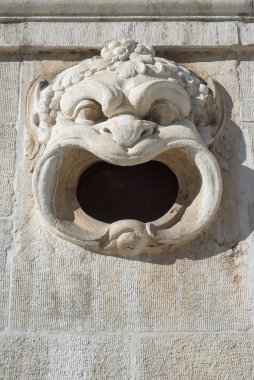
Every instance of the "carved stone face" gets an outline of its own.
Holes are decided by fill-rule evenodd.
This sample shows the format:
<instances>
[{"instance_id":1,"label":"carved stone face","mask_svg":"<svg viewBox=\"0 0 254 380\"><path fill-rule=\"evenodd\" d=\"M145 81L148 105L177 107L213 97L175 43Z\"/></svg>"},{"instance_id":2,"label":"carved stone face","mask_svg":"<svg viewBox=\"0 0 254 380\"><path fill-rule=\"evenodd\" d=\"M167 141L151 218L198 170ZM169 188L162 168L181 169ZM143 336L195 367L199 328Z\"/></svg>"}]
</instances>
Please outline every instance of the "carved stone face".
<instances>
[{"instance_id":1,"label":"carved stone face","mask_svg":"<svg viewBox=\"0 0 254 380\"><path fill-rule=\"evenodd\" d=\"M37 210L43 224L51 232L62 238L95 252L128 256L165 251L170 246L185 243L192 239L206 227L216 212L220 201L222 188L220 172L217 162L207 146L212 144L221 127L226 121L218 85L212 84L217 100L217 105L210 89L193 74L173 62L160 58L155 58L153 48L142 46L133 41L125 40L111 43L101 51L101 56L85 61L61 73L50 83L40 82L28 98L29 134L30 140L29 149L31 158L38 156L33 175L33 191ZM123 219L108 223L91 217L81 208L76 195L80 176L90 167L100 160L119 166L135 166L152 160L162 162L170 168L176 175L179 187L179 191L173 206L156 220L142 222L134 219Z\"/></svg>"}]
</instances>

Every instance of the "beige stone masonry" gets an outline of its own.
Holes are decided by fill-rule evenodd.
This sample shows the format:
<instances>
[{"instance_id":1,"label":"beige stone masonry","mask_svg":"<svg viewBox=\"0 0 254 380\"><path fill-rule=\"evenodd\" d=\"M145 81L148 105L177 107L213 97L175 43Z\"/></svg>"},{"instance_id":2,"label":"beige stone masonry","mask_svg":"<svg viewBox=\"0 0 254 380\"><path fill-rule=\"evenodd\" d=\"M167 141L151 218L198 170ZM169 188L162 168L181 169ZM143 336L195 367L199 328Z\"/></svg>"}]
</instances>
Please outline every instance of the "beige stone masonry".
<instances>
[{"instance_id":1,"label":"beige stone masonry","mask_svg":"<svg viewBox=\"0 0 254 380\"><path fill-rule=\"evenodd\" d=\"M253 380L254 264L254 202L253 198L254 178L254 113L253 2L249 0L159 1L139 0L135 1L69 0L2 0L0 8L0 293L0 380L207 380ZM156 55L174 61L199 75L205 81L210 77L218 81L224 89L226 107L231 113L225 132L211 150L219 165L222 177L223 191L220 207L209 228L187 245L155 257L145 253L142 257L124 258L97 254L54 236L43 228L36 213L32 191L32 179L31 166L25 152L26 128L26 98L31 85L41 77L51 81L56 74L98 53L102 46L112 39L131 38L156 47Z\"/></svg>"}]
</instances>

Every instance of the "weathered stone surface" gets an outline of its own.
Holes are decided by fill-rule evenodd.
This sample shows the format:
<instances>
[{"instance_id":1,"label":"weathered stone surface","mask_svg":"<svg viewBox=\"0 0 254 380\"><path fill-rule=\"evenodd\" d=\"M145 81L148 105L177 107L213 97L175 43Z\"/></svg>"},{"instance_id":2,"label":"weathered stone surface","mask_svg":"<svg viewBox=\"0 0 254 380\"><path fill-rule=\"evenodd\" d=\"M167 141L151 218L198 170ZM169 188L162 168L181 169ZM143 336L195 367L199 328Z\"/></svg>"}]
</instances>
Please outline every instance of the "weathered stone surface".
<instances>
[{"instance_id":1,"label":"weathered stone surface","mask_svg":"<svg viewBox=\"0 0 254 380\"><path fill-rule=\"evenodd\" d=\"M20 62L13 61L13 56L3 56L0 62L0 73L1 71L0 80L0 86L1 90L0 97L0 124L15 123L17 119L18 107L19 80Z\"/></svg>"},{"instance_id":2,"label":"weathered stone surface","mask_svg":"<svg viewBox=\"0 0 254 380\"><path fill-rule=\"evenodd\" d=\"M0 86L1 90L0 95L0 149L1 153L0 174L1 179L0 186L0 216L8 216L13 212L14 192L13 186L14 186L15 161L16 153L16 134L15 123L17 118L18 108L19 78L20 63L13 60L13 56L3 55L0 64Z\"/></svg>"},{"instance_id":3,"label":"weathered stone surface","mask_svg":"<svg viewBox=\"0 0 254 380\"><path fill-rule=\"evenodd\" d=\"M252 9L250 1L246 0L204 0L201 2L195 2L188 0L180 0L182 1L170 0L159 1L157 0L136 0L126 1L112 0L106 2L102 0L84 0L75 1L75 8L71 0L44 0L42 4L40 0L16 0L15 3L11 0L4 0L2 4L0 14L3 15L28 15L32 14L53 15L92 15L107 15L111 16L116 15L149 15L153 16L160 15L164 16L169 15L181 15L202 15L207 16L220 15L247 15L251 16Z\"/></svg>"},{"instance_id":4,"label":"weathered stone surface","mask_svg":"<svg viewBox=\"0 0 254 380\"><path fill-rule=\"evenodd\" d=\"M243 46L249 46L247 45L253 46L254 44L254 25L251 23L245 23L241 25L239 30L240 32L240 41Z\"/></svg>"},{"instance_id":5,"label":"weathered stone surface","mask_svg":"<svg viewBox=\"0 0 254 380\"><path fill-rule=\"evenodd\" d=\"M0 220L0 330L6 328L8 324L9 308L9 302L10 274L10 253L9 251L11 247L12 239L12 221Z\"/></svg>"},{"instance_id":6,"label":"weathered stone surface","mask_svg":"<svg viewBox=\"0 0 254 380\"><path fill-rule=\"evenodd\" d=\"M240 176L240 186L242 203L241 212L241 229L243 236L246 236L245 245L245 249L248 253L247 260L248 274L247 278L251 296L254 300L254 258L252 254L254 247L254 238L253 234L254 226L254 207L253 198L254 176L254 138L253 134L254 126L254 122L243 122L242 127L242 140L241 149L239 152L239 159L241 163ZM254 309L252 312L254 318Z\"/></svg>"},{"instance_id":7,"label":"weathered stone surface","mask_svg":"<svg viewBox=\"0 0 254 380\"><path fill-rule=\"evenodd\" d=\"M111 379L153 380L176 379L210 380L222 378L228 380L253 379L253 306L251 299L254 295L253 189L254 185L253 104L253 54L242 56L242 52L250 52L253 47L252 25L234 21L226 22L199 22L195 21L153 22L124 21L94 22L44 22L45 18L40 21L0 25L0 49L19 52L19 58L27 59L23 72L23 81L19 79L19 65L12 56L2 57L0 117L1 179L0 206L1 213L0 228L0 327L8 335L0 334L0 379L42 380ZM50 81L55 74L94 54L106 40L130 37L157 46L160 55L181 63L205 79L212 75L225 87L228 110L232 110L231 120L222 139L213 150L222 171L224 193L220 209L209 230L192 243L155 258L146 254L138 260L127 260L115 257L100 256L53 237L43 230L35 212L31 188L31 174L24 153L25 102L28 90L33 81L41 75ZM12 204L13 196L12 182L15 164L15 126L19 104L20 109L18 149L17 224ZM211 6L186 0L185 5L188 12L217 12L220 6L224 13L225 1L210 2ZM16 14L24 11L44 10L39 1L21 3L6 0L3 12L11 5ZM228 13L241 12L250 14L251 1L228 2ZM67 2L59 4L45 1L45 9L53 13L68 9ZM100 10L111 14L113 1ZM19 82L21 86L21 101L17 100ZM134 7L148 6L141 0ZM91 16L96 10L96 4L89 9ZM179 1L174 10L181 9ZM17 234L12 242L12 232ZM115 12L122 12L119 7Z\"/></svg>"},{"instance_id":8,"label":"weathered stone surface","mask_svg":"<svg viewBox=\"0 0 254 380\"><path fill-rule=\"evenodd\" d=\"M5 50L26 50L28 46L30 50L53 50L57 49L82 50L92 48L101 48L105 43L105 41L118 40L125 38L132 38L144 44L150 44L154 46L163 47L167 46L172 47L204 47L208 48L213 47L219 48L226 47L231 47L238 44L237 24L233 22L226 23L220 22L207 23L194 21L190 23L186 22L153 22L152 24L145 22L126 21L120 22L103 22L97 23L92 21L87 23L77 22L73 23L57 22L43 22L39 23L33 22L1 25L0 49Z\"/></svg>"},{"instance_id":9,"label":"weathered stone surface","mask_svg":"<svg viewBox=\"0 0 254 380\"><path fill-rule=\"evenodd\" d=\"M244 330L251 327L250 302L246 284L245 260L241 252L229 252L221 257L208 258L205 254L214 254L217 248L215 243L192 246L192 260L189 258L178 260L174 263L175 256L170 256L163 262L148 262L126 261L122 259L97 255L83 251L75 246L51 238L41 230L40 226L32 227L37 224L36 217L32 217L27 227L22 229L22 242L20 254L16 257L13 275L11 313L11 327L16 330L49 331L188 331L209 331Z\"/></svg>"},{"instance_id":10,"label":"weathered stone surface","mask_svg":"<svg viewBox=\"0 0 254 380\"><path fill-rule=\"evenodd\" d=\"M137 371L136 380L150 380L155 379L166 380L170 379L179 380L185 379L192 380L206 380L223 379L228 380L253 379L254 375L253 361L254 339L252 335L243 336L229 335L214 335L192 336L188 335L156 337L144 337L139 340L137 344Z\"/></svg>"},{"instance_id":11,"label":"weathered stone surface","mask_svg":"<svg viewBox=\"0 0 254 380\"><path fill-rule=\"evenodd\" d=\"M72 336L68 335L62 336L30 335L4 335L0 336L0 378L6 380L43 380L47 378L54 380L78 380L89 379L94 380L98 379L103 380L125 380L130 379L130 355L129 336L113 335L107 336L99 334L95 336Z\"/></svg>"},{"instance_id":12,"label":"weathered stone surface","mask_svg":"<svg viewBox=\"0 0 254 380\"><path fill-rule=\"evenodd\" d=\"M241 99L241 108L242 130L241 145L239 150L240 174L240 187L242 204L241 211L241 228L242 234L246 237L245 244L248 255L247 260L248 274L247 278L251 296L254 300L254 258L252 253L254 248L254 237L253 233L254 227L254 204L253 199L254 177L254 137L253 133L254 129L254 114L253 110L254 102L254 58L253 54L247 54L241 56L239 67L239 76ZM254 319L254 310L252 313Z\"/></svg>"},{"instance_id":13,"label":"weathered stone surface","mask_svg":"<svg viewBox=\"0 0 254 380\"><path fill-rule=\"evenodd\" d=\"M249 122L254 121L254 59L253 55L247 55L241 57L239 69L240 90L241 92L241 114L243 122Z\"/></svg>"},{"instance_id":14,"label":"weathered stone surface","mask_svg":"<svg viewBox=\"0 0 254 380\"><path fill-rule=\"evenodd\" d=\"M16 131L15 126L10 124L4 125L0 125L0 148L1 152L0 173L1 180L0 185L0 216L7 216L11 214L13 209L14 195L14 179L15 169L16 147Z\"/></svg>"},{"instance_id":15,"label":"weathered stone surface","mask_svg":"<svg viewBox=\"0 0 254 380\"><path fill-rule=\"evenodd\" d=\"M20 232L20 247L14 263L11 310L11 327L16 330L51 331L209 331L245 330L252 327L249 292L247 285L246 251L243 245L234 248L241 239L240 222L238 155L240 141L239 136L239 127L233 123L228 126L226 141L230 148L228 153L222 149L215 153L223 168L223 176L225 192L222 201L222 210L209 231L191 244L155 260L148 255L139 261L126 260L92 254L59 239L53 238L42 230L34 209L31 188L31 177L26 164L19 174L19 189L20 195L18 228ZM196 63L187 65L206 79L208 74L215 76L226 88L233 100L233 119L238 122L239 104L236 65L235 60L225 62L208 60L206 54L199 61L194 56L189 59ZM53 72L65 67L64 63L44 61L35 64L31 58L24 70L27 76L27 83L24 87L24 97L27 92L27 87L33 79L33 75L48 72L49 66Z\"/></svg>"}]
</instances>

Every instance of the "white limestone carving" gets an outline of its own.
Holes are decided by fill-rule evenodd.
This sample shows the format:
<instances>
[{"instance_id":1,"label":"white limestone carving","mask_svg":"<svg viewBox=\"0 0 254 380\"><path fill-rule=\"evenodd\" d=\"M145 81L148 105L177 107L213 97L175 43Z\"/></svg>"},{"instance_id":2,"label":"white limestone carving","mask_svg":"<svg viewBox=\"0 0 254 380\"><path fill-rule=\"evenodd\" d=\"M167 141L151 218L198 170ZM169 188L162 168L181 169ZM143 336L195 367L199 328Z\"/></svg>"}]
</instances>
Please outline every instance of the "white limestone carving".
<instances>
[{"instance_id":1,"label":"white limestone carving","mask_svg":"<svg viewBox=\"0 0 254 380\"><path fill-rule=\"evenodd\" d=\"M128 256L133 256L145 253L156 253L164 251L170 247L188 242L205 229L215 214L221 200L222 186L219 166L209 148L214 142L226 121L226 114L219 84L210 79L208 85L188 70L167 59L155 57L154 49L149 46L143 46L132 40L112 41L101 50L101 55L83 61L57 75L51 82L39 81L33 88L28 98L28 155L35 164L33 175L33 191L36 208L42 223L50 232L62 238L95 252ZM122 220L109 224L93 219L82 210L77 200L76 189L81 174L91 165L100 160L123 166L129 166L144 163L152 159L163 162L173 170L179 182L179 193L173 207L159 219L146 223L135 220Z\"/></svg>"}]
</instances>

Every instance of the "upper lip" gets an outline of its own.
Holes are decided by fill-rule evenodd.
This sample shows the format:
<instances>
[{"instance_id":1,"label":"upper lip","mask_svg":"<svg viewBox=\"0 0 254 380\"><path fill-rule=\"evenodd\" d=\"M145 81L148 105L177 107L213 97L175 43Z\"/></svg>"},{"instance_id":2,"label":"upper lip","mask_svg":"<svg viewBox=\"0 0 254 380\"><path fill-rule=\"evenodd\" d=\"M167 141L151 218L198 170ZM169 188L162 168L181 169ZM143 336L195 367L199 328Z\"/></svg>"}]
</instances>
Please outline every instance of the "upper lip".
<instances>
[{"instance_id":1,"label":"upper lip","mask_svg":"<svg viewBox=\"0 0 254 380\"><path fill-rule=\"evenodd\" d=\"M174 147L182 147L187 146L191 143L196 145L194 139L183 139L179 140L171 139L162 139L158 138L159 134L159 130L155 135L141 138L138 142L129 147L126 147L118 144L110 138L107 139L106 149L99 150L100 146L95 143L92 148L85 139L80 140L72 136L68 136L59 142L58 141L52 146L50 148L47 155L51 156L62 147L70 148L75 146L80 149L84 149L100 159L117 165L126 165L130 166L149 161L155 158L160 154Z\"/></svg>"}]
</instances>

